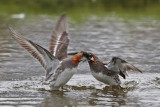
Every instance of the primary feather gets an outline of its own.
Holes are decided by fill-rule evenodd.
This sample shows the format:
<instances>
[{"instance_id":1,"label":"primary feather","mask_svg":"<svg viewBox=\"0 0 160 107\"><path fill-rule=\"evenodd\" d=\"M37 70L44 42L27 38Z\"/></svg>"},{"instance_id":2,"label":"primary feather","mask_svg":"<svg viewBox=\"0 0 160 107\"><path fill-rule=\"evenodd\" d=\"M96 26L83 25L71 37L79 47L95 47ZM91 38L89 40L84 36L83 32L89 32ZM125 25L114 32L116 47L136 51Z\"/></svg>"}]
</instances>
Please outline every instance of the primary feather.
<instances>
[{"instance_id":1,"label":"primary feather","mask_svg":"<svg viewBox=\"0 0 160 107\"><path fill-rule=\"evenodd\" d=\"M53 32L50 40L49 50L51 53L52 54L58 59L61 60L67 57L67 50L69 42L68 35L68 31L67 18L65 14L63 14L58 21L57 26L56 24L56 28Z\"/></svg>"},{"instance_id":2,"label":"primary feather","mask_svg":"<svg viewBox=\"0 0 160 107\"><path fill-rule=\"evenodd\" d=\"M30 53L33 57L37 59L47 72L46 71L46 75L47 77L50 72L55 70L59 64L59 61L48 51L44 48L37 44L36 44L30 40L28 40L23 37L22 36L20 33L16 32L13 28L9 26L10 27L8 27L12 36L16 41L16 42Z\"/></svg>"}]
</instances>

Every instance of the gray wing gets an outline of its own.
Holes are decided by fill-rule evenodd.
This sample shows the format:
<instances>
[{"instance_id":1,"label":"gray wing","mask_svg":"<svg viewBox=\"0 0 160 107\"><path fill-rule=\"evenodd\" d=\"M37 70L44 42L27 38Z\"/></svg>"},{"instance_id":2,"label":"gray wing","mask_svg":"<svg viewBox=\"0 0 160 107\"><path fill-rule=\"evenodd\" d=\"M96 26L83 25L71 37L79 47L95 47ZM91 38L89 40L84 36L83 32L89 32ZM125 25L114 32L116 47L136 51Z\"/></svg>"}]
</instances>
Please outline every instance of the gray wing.
<instances>
[{"instance_id":1,"label":"gray wing","mask_svg":"<svg viewBox=\"0 0 160 107\"><path fill-rule=\"evenodd\" d=\"M50 81L48 82L55 81L57 79L58 75L59 75L64 71L60 65L59 69L58 67L55 72L49 75L46 79L46 81Z\"/></svg>"},{"instance_id":2,"label":"gray wing","mask_svg":"<svg viewBox=\"0 0 160 107\"><path fill-rule=\"evenodd\" d=\"M123 68L127 71L132 70L137 72L141 72L142 74L142 71L137 68L133 65L129 63L122 63Z\"/></svg>"},{"instance_id":3,"label":"gray wing","mask_svg":"<svg viewBox=\"0 0 160 107\"><path fill-rule=\"evenodd\" d=\"M37 59L47 72L46 71L46 76L52 71L54 70L55 72L55 70L59 64L59 61L48 51L42 47L36 44L29 40L28 40L21 36L21 34L17 33L12 27L8 27L12 36L16 41L16 42L29 52L33 57Z\"/></svg>"},{"instance_id":4,"label":"gray wing","mask_svg":"<svg viewBox=\"0 0 160 107\"><path fill-rule=\"evenodd\" d=\"M69 42L68 35L68 31L67 18L65 14L63 14L58 21L57 26L56 24L56 28L53 32L51 36L49 48L49 50L51 53L52 54L58 59L61 60L67 57L67 50Z\"/></svg>"},{"instance_id":5,"label":"gray wing","mask_svg":"<svg viewBox=\"0 0 160 107\"><path fill-rule=\"evenodd\" d=\"M122 64L117 66L118 65L114 65L109 63L108 65L103 65L106 67L110 70L116 73L117 74L118 74L124 78L125 79L127 75L126 70L123 69Z\"/></svg>"},{"instance_id":6,"label":"gray wing","mask_svg":"<svg viewBox=\"0 0 160 107\"><path fill-rule=\"evenodd\" d=\"M122 59L117 57L113 57L109 64L107 65L108 69L112 70L116 72L125 79L127 75L127 71L131 70L135 71L143 73L141 72L143 71L141 71L137 68L131 64L130 64L126 61Z\"/></svg>"}]
</instances>

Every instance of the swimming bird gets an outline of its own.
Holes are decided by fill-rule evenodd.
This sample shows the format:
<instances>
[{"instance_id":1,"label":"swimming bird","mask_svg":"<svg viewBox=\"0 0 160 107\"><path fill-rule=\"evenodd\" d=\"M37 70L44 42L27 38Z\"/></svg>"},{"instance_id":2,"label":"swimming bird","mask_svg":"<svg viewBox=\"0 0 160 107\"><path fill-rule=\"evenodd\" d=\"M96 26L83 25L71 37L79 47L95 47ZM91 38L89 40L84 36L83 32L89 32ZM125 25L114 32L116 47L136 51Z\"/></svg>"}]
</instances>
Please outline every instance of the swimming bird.
<instances>
[{"instance_id":1,"label":"swimming bird","mask_svg":"<svg viewBox=\"0 0 160 107\"><path fill-rule=\"evenodd\" d=\"M131 70L135 71L140 72L142 73L143 72L131 64L122 59L118 57L113 57L111 61L108 64L103 62L104 61L99 60L99 58L92 53L88 53L87 57L91 72L94 77L101 82L102 82L111 86L120 86L121 82L118 75L122 76L125 80L127 73L125 73L129 70Z\"/></svg>"},{"instance_id":2,"label":"swimming bird","mask_svg":"<svg viewBox=\"0 0 160 107\"><path fill-rule=\"evenodd\" d=\"M57 90L61 87L62 87L70 80L74 73L76 73L78 65L81 61L85 61L86 59L86 55L88 55L84 52L83 51L73 55L69 57L67 57L67 49L69 41L69 39L64 39L67 38L68 33L66 23L67 25L67 20L65 15L62 15L60 18L56 27L56 29L53 34L59 35L56 41L55 40L55 44L51 44L50 47L50 52L41 46L25 38L19 33L15 31L12 27L8 26L8 27L13 38L14 39L15 39L17 43L30 53L33 57L37 59L46 71L46 81L49 81L51 89L53 90ZM51 47L52 47L54 51L53 50L54 55L52 55L52 51ZM61 40L61 37L66 37L62 39L64 40ZM53 41L52 39L51 41Z\"/></svg>"},{"instance_id":3,"label":"swimming bird","mask_svg":"<svg viewBox=\"0 0 160 107\"><path fill-rule=\"evenodd\" d=\"M102 82L111 86L120 86L121 82L117 73L113 71L108 69L102 61L100 60L99 59L97 56L92 53L87 53L89 54L85 56L87 57L91 72L94 78L101 82Z\"/></svg>"},{"instance_id":4,"label":"swimming bird","mask_svg":"<svg viewBox=\"0 0 160 107\"><path fill-rule=\"evenodd\" d=\"M142 73L142 71L137 68L133 65L122 59L118 57L112 57L111 61L107 64L106 65L108 69L113 71L116 72L125 79L126 77L127 75L128 77L127 71L131 70L134 71Z\"/></svg>"}]
</instances>

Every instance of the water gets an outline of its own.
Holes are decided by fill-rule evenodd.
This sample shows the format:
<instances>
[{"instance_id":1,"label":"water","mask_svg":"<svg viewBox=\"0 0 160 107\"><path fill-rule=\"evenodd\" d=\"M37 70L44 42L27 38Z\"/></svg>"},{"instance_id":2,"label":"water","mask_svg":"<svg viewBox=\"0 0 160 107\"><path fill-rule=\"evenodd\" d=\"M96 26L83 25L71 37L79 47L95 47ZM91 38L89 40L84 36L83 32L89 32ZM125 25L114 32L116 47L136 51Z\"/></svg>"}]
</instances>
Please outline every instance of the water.
<instances>
[{"instance_id":1,"label":"water","mask_svg":"<svg viewBox=\"0 0 160 107\"><path fill-rule=\"evenodd\" d=\"M101 60L108 62L112 56L118 56L133 64L144 72L143 74L130 71L129 73L129 77L125 80L121 77L123 89L112 89L104 84L94 79L90 73L87 63L79 65L77 74L67 83L65 87L69 91L50 91L48 85L44 84L44 70L39 63L34 59L12 39L6 26L6 24L11 24L14 29L24 35L24 37L30 39L36 43L48 49L50 36L55 25L57 17L45 16L33 16L29 18L21 19L10 19L2 20L0 26L0 106L7 107L55 107L72 107L76 106L80 107L87 106L118 107L116 106L129 107L133 106L140 107L145 107L149 106L158 107L160 106L160 56L160 20L155 20L151 18L133 19L125 19L112 15L101 20L100 18L93 16L87 21L81 24L77 24L70 20L69 21L70 36L69 52L80 51L82 50L94 52Z\"/></svg>"}]
</instances>

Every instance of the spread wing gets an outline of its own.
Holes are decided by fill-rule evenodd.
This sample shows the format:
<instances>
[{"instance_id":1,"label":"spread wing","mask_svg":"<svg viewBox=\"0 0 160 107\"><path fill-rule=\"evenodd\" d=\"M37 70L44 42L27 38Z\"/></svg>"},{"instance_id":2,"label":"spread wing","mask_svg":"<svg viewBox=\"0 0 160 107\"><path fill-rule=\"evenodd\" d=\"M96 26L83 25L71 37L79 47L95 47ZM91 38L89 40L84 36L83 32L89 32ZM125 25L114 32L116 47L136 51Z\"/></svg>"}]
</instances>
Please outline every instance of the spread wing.
<instances>
[{"instance_id":1,"label":"spread wing","mask_svg":"<svg viewBox=\"0 0 160 107\"><path fill-rule=\"evenodd\" d=\"M16 41L16 42L29 52L33 57L37 59L47 72L46 73L46 77L51 71L55 71L55 70L59 64L59 61L48 51L42 47L36 44L29 40L28 40L21 36L22 35L18 33L11 27L9 27L10 32L12 36Z\"/></svg>"},{"instance_id":2,"label":"spread wing","mask_svg":"<svg viewBox=\"0 0 160 107\"><path fill-rule=\"evenodd\" d=\"M56 28L53 32L51 36L49 48L49 50L51 53L52 54L58 59L61 60L67 57L67 50L69 42L68 35L68 29L67 22L67 18L65 14L63 14L58 21L58 24L57 22Z\"/></svg>"},{"instance_id":3,"label":"spread wing","mask_svg":"<svg viewBox=\"0 0 160 107\"><path fill-rule=\"evenodd\" d=\"M142 74L142 71L137 68L133 65L128 63L122 63L123 68L127 71L132 70L137 72L141 72Z\"/></svg>"},{"instance_id":4,"label":"spread wing","mask_svg":"<svg viewBox=\"0 0 160 107\"><path fill-rule=\"evenodd\" d=\"M128 76L127 71L133 70L131 71L141 72L142 74L142 71L137 68L133 65L123 60L122 59L122 63L117 65L119 66L118 67L120 71L119 75L123 77L125 80L126 77L124 76Z\"/></svg>"},{"instance_id":5,"label":"spread wing","mask_svg":"<svg viewBox=\"0 0 160 107\"><path fill-rule=\"evenodd\" d=\"M125 79L127 75L127 71L131 70L135 71L140 72L142 73L143 72L131 64L126 61L122 59L117 57L113 57L111 61L109 62L111 63L108 63L107 67L109 67L107 68L116 72Z\"/></svg>"}]
</instances>

